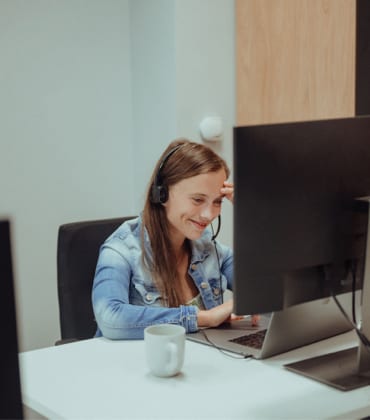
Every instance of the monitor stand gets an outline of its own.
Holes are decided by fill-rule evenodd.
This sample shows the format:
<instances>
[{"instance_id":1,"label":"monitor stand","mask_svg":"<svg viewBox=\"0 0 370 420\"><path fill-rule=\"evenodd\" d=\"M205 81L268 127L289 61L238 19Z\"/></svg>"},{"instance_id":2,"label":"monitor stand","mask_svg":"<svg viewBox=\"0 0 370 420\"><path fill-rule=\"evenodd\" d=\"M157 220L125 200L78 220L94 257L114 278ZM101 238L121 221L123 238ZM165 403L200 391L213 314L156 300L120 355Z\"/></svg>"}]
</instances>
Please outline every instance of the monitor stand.
<instances>
[{"instance_id":1,"label":"monitor stand","mask_svg":"<svg viewBox=\"0 0 370 420\"><path fill-rule=\"evenodd\" d=\"M365 345L359 339L359 345L355 347L340 351L284 365L287 369L321 382L343 391L351 390L365 386L370 385L370 348ZM366 337L370 338L370 213L369 209L370 201L370 197L360 199L367 203L368 221L364 277L362 293L361 317L362 323L362 332Z\"/></svg>"}]
</instances>

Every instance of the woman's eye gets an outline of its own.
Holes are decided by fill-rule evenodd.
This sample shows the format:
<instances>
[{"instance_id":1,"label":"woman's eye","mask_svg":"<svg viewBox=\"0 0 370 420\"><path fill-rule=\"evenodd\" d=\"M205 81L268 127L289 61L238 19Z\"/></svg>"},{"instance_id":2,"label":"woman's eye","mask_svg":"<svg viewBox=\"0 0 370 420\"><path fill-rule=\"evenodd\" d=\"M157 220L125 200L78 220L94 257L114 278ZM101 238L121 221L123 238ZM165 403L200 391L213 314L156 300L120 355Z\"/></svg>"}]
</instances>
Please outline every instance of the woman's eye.
<instances>
[{"instance_id":1,"label":"woman's eye","mask_svg":"<svg viewBox=\"0 0 370 420\"><path fill-rule=\"evenodd\" d=\"M215 205L219 207L220 206L222 205L223 200L217 200L216 202L215 200Z\"/></svg>"},{"instance_id":2,"label":"woman's eye","mask_svg":"<svg viewBox=\"0 0 370 420\"><path fill-rule=\"evenodd\" d=\"M203 199L199 198L193 198L193 202L196 204L201 204L205 201Z\"/></svg>"}]
</instances>

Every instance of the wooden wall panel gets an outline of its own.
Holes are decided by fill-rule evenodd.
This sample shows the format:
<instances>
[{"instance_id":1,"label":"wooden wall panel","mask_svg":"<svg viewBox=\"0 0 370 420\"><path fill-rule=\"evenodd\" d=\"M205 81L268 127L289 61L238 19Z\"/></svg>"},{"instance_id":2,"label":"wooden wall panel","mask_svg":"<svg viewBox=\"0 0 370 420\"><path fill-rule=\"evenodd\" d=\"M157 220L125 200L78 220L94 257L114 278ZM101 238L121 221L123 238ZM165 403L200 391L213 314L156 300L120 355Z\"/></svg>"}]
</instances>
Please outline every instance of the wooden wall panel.
<instances>
[{"instance_id":1,"label":"wooden wall panel","mask_svg":"<svg viewBox=\"0 0 370 420\"><path fill-rule=\"evenodd\" d=\"M363 115L370 114L370 0L357 0L356 27L357 25L356 36L356 76L355 111L356 115Z\"/></svg>"},{"instance_id":2,"label":"wooden wall panel","mask_svg":"<svg viewBox=\"0 0 370 420\"><path fill-rule=\"evenodd\" d=\"M356 28L356 0L236 0L236 91L237 125L243 125L353 116L355 111L355 64Z\"/></svg>"}]
</instances>

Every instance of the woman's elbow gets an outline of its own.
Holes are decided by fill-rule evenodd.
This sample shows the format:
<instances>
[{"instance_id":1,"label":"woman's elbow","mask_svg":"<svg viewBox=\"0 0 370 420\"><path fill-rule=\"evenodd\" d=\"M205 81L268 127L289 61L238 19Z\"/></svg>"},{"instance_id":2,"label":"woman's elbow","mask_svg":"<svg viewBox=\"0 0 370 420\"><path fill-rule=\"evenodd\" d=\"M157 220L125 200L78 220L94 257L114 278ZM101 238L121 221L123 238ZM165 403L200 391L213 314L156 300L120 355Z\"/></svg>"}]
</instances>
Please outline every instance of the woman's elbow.
<instances>
[{"instance_id":1,"label":"woman's elbow","mask_svg":"<svg viewBox=\"0 0 370 420\"><path fill-rule=\"evenodd\" d=\"M122 310L118 313L108 306L104 307L97 305L94 309L96 321L101 332L104 337L112 340L139 339L143 339L143 329L133 325L130 322L129 323Z\"/></svg>"}]
</instances>

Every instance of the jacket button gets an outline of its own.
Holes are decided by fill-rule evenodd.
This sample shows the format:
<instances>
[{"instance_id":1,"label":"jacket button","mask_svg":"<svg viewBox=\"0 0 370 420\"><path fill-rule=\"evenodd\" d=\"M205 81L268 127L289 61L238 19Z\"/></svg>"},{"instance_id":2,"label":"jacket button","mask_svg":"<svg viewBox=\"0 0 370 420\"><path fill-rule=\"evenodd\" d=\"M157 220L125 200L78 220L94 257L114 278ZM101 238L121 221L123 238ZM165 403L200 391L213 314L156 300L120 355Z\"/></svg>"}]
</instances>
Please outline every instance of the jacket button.
<instances>
[{"instance_id":1,"label":"jacket button","mask_svg":"<svg viewBox=\"0 0 370 420\"><path fill-rule=\"evenodd\" d=\"M152 301L153 299L153 298L152 294L148 293L147 295L146 293L146 300L148 301Z\"/></svg>"},{"instance_id":2,"label":"jacket button","mask_svg":"<svg viewBox=\"0 0 370 420\"><path fill-rule=\"evenodd\" d=\"M215 288L214 291L214 293L217 297L220 293L220 289L219 288Z\"/></svg>"},{"instance_id":3,"label":"jacket button","mask_svg":"<svg viewBox=\"0 0 370 420\"><path fill-rule=\"evenodd\" d=\"M197 265L196 264L192 264L191 267L192 270L196 270L197 269Z\"/></svg>"},{"instance_id":4,"label":"jacket button","mask_svg":"<svg viewBox=\"0 0 370 420\"><path fill-rule=\"evenodd\" d=\"M202 282L200 285L202 289L203 288L204 289L208 287L208 284L206 282Z\"/></svg>"}]
</instances>

